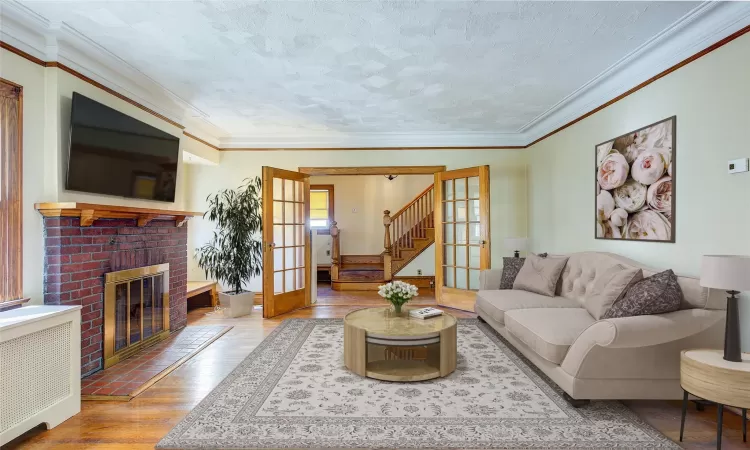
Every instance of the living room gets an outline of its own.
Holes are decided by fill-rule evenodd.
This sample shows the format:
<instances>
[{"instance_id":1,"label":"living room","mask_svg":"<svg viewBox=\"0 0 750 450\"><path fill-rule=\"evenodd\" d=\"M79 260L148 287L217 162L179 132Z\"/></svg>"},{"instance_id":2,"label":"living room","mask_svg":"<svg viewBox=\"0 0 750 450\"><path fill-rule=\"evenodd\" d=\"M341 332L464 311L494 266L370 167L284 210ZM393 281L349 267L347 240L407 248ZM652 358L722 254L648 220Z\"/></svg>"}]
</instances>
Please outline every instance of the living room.
<instances>
[{"instance_id":1,"label":"living room","mask_svg":"<svg viewBox=\"0 0 750 450\"><path fill-rule=\"evenodd\" d=\"M750 181L743 132L750 120L750 3L742 2L532 2L288 3L158 2L2 2L0 37L0 180L0 350L8 376L0 385L3 448L689 448L746 448L744 432L750 344L747 259L709 255L749 255ZM95 117L137 121L148 136L168 141L174 158L165 177L136 176L126 196L76 187L70 176L89 181L116 167L72 172L79 102L93 101ZM252 293L249 312L234 318L219 297L233 286L205 273L195 250L211 242L218 223L202 214L212 209L210 197L260 176L263 183L254 201L271 207L253 209L265 232L253 236L271 273L281 273L281 288L259 268L240 287ZM375 275L342 294L342 303L323 303L315 289L319 265L340 277L347 261L325 260L329 238L331 256L372 256ZM412 295L377 290L381 282L424 283L419 277L433 277L405 307L439 307L444 314L421 322L396 314L384 299ZM328 220L341 222L310 233L313 205L306 193L348 178L372 177L370 188L336 187ZM344 226L377 202L363 194L390 187L399 190L387 219L366 211L373 230L351 240L365 225ZM277 226L301 228L292 267L272 230ZM393 273L399 251L416 249L413 237L429 241L408 271ZM301 206L303 221L273 218L273 202ZM636 292L663 279L657 300L638 303ZM139 315L119 315L114 303L140 301ZM67 327L64 334L40 331L46 321ZM300 188L300 195L274 189L275 181ZM362 306L387 307L375 320ZM598 286L606 272L620 285ZM39 372L59 375L58 383L39 378ZM206 292L190 291L189 283L204 283ZM642 311L625 312L627 298ZM431 185L432 197L413 203ZM698 349L714 349L708 363ZM371 327L388 317L378 335ZM414 203L414 213L396 214Z\"/></svg>"}]
</instances>

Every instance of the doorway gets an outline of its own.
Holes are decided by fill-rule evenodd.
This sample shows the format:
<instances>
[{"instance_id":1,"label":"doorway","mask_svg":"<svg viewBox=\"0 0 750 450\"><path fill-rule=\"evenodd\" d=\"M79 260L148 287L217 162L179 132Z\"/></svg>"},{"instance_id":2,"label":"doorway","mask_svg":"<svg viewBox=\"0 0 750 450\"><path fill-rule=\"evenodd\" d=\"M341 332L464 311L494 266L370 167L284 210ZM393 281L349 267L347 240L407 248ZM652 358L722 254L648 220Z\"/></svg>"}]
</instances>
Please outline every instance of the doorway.
<instances>
[{"instance_id":1,"label":"doorway","mask_svg":"<svg viewBox=\"0 0 750 450\"><path fill-rule=\"evenodd\" d=\"M295 272L298 277L293 286L303 291L293 293L294 303L275 289L273 276L264 275L264 317L272 317L291 307L324 306L364 307L382 305L384 301L377 295L377 287L389 280L401 279L420 288L420 296L411 304L421 306L441 305L446 307L473 310L473 286L452 281L446 276L449 264L453 273L464 270L468 278L476 271L489 267L489 170L487 166L449 171L443 166L376 166L372 167L300 167L294 180L302 182L308 192L300 194L303 223L294 219L294 227L303 225L308 238L294 244L300 244L299 254L310 255L304 262L304 271ZM445 258L448 247L465 249L467 260L465 266ZM264 233L264 254L285 254L277 249L274 232ZM456 183L472 190L470 195L459 199L447 197L446 182L455 190ZM270 168L276 175L293 178L290 172ZM476 246L484 256L471 263L468 259L477 252ZM287 223L274 221L271 228L287 228ZM285 299L282 307L265 302ZM456 239L456 228L463 232L464 238ZM394 206L384 204L380 197L387 197ZM270 201L274 197L264 191L264 197ZM453 216L446 216L448 203ZM481 236L474 236L473 230L480 230ZM467 210L479 204L483 207L478 209ZM453 234L446 235L449 227Z\"/></svg>"}]
</instances>

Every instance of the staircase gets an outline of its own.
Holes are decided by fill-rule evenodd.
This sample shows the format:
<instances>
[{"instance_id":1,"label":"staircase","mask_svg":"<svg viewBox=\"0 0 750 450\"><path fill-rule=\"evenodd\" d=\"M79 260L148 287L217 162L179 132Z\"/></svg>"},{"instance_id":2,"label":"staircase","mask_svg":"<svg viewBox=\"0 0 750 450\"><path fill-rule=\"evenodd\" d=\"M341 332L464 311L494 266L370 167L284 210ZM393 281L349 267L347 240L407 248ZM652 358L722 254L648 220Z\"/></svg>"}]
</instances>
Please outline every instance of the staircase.
<instances>
[{"instance_id":1,"label":"staircase","mask_svg":"<svg viewBox=\"0 0 750 450\"><path fill-rule=\"evenodd\" d=\"M435 240L434 217L434 189L432 184L391 217L389 210L384 211L383 223L384 227L384 251L379 255L340 255L340 232L335 221L331 225L332 249L332 264L331 269L332 289L340 291L346 290L361 291L377 290L378 286L397 278L397 274L415 258L431 245Z\"/></svg>"}]
</instances>

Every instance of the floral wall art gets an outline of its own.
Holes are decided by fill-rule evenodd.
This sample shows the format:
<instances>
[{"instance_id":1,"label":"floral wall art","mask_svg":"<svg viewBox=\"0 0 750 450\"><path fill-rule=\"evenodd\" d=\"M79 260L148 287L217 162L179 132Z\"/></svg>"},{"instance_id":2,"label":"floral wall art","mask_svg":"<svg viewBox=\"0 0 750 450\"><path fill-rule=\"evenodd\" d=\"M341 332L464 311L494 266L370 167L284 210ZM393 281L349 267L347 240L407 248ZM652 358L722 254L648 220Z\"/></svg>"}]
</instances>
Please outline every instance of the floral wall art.
<instances>
[{"instance_id":1,"label":"floral wall art","mask_svg":"<svg viewBox=\"0 0 750 450\"><path fill-rule=\"evenodd\" d=\"M676 117L672 117L595 146L596 163L596 238L648 241L674 242L675 198L674 193L675 167Z\"/></svg>"}]
</instances>

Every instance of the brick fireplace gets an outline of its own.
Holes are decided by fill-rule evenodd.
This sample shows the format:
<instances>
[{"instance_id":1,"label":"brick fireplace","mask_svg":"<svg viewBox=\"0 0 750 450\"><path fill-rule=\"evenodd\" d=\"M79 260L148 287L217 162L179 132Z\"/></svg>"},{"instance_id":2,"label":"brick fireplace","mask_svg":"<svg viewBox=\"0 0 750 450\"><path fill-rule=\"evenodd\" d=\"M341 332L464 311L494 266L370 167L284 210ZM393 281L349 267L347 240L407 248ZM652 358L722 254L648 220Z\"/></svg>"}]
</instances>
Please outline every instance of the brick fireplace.
<instances>
[{"instance_id":1,"label":"brick fireplace","mask_svg":"<svg viewBox=\"0 0 750 450\"><path fill-rule=\"evenodd\" d=\"M44 304L82 305L81 375L86 376L104 368L103 359L105 273L137 268L157 264L169 264L169 322L173 331L186 326L187 254L187 226L184 219L159 220L157 216L126 218L97 218L85 214L80 217L44 217L45 258Z\"/></svg>"}]
</instances>

